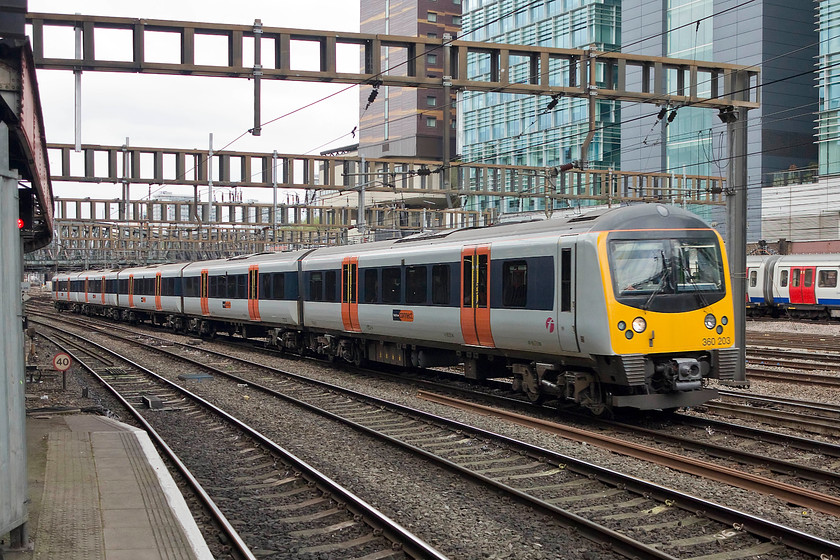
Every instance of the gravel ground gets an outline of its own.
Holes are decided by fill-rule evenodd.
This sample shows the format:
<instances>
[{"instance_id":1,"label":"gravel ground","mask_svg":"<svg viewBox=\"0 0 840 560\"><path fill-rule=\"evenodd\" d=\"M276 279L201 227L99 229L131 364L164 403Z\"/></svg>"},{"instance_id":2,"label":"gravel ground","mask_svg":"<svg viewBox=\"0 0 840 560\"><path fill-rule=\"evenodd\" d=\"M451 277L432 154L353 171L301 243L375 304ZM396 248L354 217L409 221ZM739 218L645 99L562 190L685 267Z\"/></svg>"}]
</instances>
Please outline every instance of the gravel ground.
<instances>
[{"instance_id":1,"label":"gravel ground","mask_svg":"<svg viewBox=\"0 0 840 560\"><path fill-rule=\"evenodd\" d=\"M397 456L372 468L367 458L358 454L350 441L342 449L321 435L317 426L294 425L294 420L288 420L290 428L278 437L278 443L298 452L304 460L320 461L327 472L388 514L404 520L408 528L422 527L432 535L459 535L457 548L446 551L456 558L602 558L604 553L576 543L567 549L567 555L559 554L553 543L562 530L539 519L522 527L509 527L504 511L491 513L492 524L478 527L468 511L458 506L452 511L455 496L462 498L465 492L461 484L441 474L443 485L435 495L426 495L410 488L401 474L406 467ZM252 352L220 347L226 352L358 390L363 390L375 396L452 418L666 486L796 528L829 540L836 540L840 532L840 519L787 504L771 496L760 495L615 454L589 445L572 442L553 435L509 424L503 421L456 410L418 399L415 390L405 385L340 372L306 361L281 359ZM797 397L789 387L771 383L754 383L751 391L771 394L778 387L778 394ZM831 329L831 326L782 323L778 329L816 328ZM776 323L762 322L748 327L767 331ZM481 546L492 538L493 543L508 542L508 545ZM824 402L837 402L836 398L826 393ZM155 335L183 339L157 330ZM213 343L194 341L198 345L213 347ZM815 398L810 389L801 398ZM466 496L473 500L481 500L480 494ZM261 414L271 415L272 411L262 410Z\"/></svg>"},{"instance_id":2,"label":"gravel ground","mask_svg":"<svg viewBox=\"0 0 840 560\"><path fill-rule=\"evenodd\" d=\"M816 535L835 542L840 534L840 520L832 516L804 509L784 502L771 496L759 495L752 492L717 483L623 456L585 444L578 443L528 428L516 426L503 421L453 409L417 398L416 391L406 386L382 380L342 373L311 362L296 360L286 360L220 345L219 350L280 368L286 368L299 373L356 390L361 390L378 397L454 419L587 461L706 499ZM195 341L210 348L215 347L213 343ZM781 390L779 394L793 396L790 391ZM804 437L812 436L799 433Z\"/></svg>"}]
</instances>

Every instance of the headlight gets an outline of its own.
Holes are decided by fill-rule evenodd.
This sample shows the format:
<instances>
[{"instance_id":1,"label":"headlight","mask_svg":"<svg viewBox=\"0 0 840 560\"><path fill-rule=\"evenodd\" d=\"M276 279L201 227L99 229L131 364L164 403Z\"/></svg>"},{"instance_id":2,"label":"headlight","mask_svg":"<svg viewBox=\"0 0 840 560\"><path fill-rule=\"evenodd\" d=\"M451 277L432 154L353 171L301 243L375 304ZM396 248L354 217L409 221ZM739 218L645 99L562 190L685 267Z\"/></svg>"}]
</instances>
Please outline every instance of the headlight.
<instances>
[{"instance_id":1,"label":"headlight","mask_svg":"<svg viewBox=\"0 0 840 560\"><path fill-rule=\"evenodd\" d=\"M646 323L645 319L641 317L638 317L633 320L632 325L633 330L637 333L643 333L646 328Z\"/></svg>"},{"instance_id":2,"label":"headlight","mask_svg":"<svg viewBox=\"0 0 840 560\"><path fill-rule=\"evenodd\" d=\"M704 323L707 329L713 329L716 325L717 321L714 315L710 313L705 316Z\"/></svg>"},{"instance_id":3,"label":"headlight","mask_svg":"<svg viewBox=\"0 0 840 560\"><path fill-rule=\"evenodd\" d=\"M721 324L723 325L727 325L728 323L728 318L725 316L724 315L721 319Z\"/></svg>"},{"instance_id":4,"label":"headlight","mask_svg":"<svg viewBox=\"0 0 840 560\"><path fill-rule=\"evenodd\" d=\"M622 331L624 331L626 328L626 323L623 321L619 321L618 325L617 323L617 328Z\"/></svg>"}]
</instances>

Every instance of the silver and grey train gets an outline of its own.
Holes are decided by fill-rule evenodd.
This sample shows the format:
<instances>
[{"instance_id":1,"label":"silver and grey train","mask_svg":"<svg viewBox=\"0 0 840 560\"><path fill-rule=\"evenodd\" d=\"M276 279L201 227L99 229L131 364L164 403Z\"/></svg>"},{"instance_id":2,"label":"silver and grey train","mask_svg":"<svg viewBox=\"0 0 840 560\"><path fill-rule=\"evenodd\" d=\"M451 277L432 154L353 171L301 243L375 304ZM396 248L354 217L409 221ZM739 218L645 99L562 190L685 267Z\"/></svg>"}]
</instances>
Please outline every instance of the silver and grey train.
<instances>
[{"instance_id":1,"label":"silver and grey train","mask_svg":"<svg viewBox=\"0 0 840 560\"><path fill-rule=\"evenodd\" d=\"M736 362L728 265L721 236L696 216L677 208L654 204L615 208L574 217L419 235L400 240L114 270L58 274L52 283L56 308L129 321L144 321L207 337L222 332L263 339L276 348L340 358L356 364L368 361L420 368L462 364L467 379L508 378L534 402L547 397L572 400L600 414L614 408L669 409L700 404L718 395L708 384L709 379L732 379Z\"/></svg>"}]
</instances>

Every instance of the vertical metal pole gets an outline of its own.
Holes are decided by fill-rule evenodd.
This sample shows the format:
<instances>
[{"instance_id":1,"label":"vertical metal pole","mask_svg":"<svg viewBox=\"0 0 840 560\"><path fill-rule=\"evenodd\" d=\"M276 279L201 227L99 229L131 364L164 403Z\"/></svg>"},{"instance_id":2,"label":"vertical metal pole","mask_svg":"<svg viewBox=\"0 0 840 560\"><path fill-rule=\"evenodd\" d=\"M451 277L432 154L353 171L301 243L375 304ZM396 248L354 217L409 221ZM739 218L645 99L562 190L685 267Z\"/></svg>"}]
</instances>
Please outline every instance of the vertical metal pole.
<instances>
[{"instance_id":1,"label":"vertical metal pole","mask_svg":"<svg viewBox=\"0 0 840 560\"><path fill-rule=\"evenodd\" d=\"M120 219L123 221L127 221L129 212L130 201L129 160L130 154L128 149L129 145L129 137L126 137L125 143L122 147L123 159L122 197L122 201L120 205Z\"/></svg>"},{"instance_id":2,"label":"vertical metal pole","mask_svg":"<svg viewBox=\"0 0 840 560\"><path fill-rule=\"evenodd\" d=\"M254 40L254 66L253 70L254 88L254 126L252 130L252 136L261 136L261 119L260 115L261 107L261 78L263 74L261 62L261 39L263 32L261 19L256 19L253 26Z\"/></svg>"},{"instance_id":3,"label":"vertical metal pole","mask_svg":"<svg viewBox=\"0 0 840 560\"><path fill-rule=\"evenodd\" d=\"M734 379L734 385L749 385L745 375L746 323L745 317L746 279L747 202L747 109L742 107L736 110L737 120L727 124L729 143L730 160L728 177L729 189L727 200L727 227L728 245L727 249L730 271L730 281L734 307L735 344L738 349L738 359ZM744 85L735 89L743 89Z\"/></svg>"},{"instance_id":4,"label":"vertical metal pole","mask_svg":"<svg viewBox=\"0 0 840 560\"><path fill-rule=\"evenodd\" d=\"M584 168L588 159L588 150L597 129L596 124L597 105L596 100L598 92L596 68L596 53L590 48L588 52L588 57L586 61L589 79L587 87L588 101L589 131L581 147L580 158L581 168ZM583 59L580 64L584 64Z\"/></svg>"},{"instance_id":5,"label":"vertical metal pole","mask_svg":"<svg viewBox=\"0 0 840 560\"><path fill-rule=\"evenodd\" d=\"M207 209L205 217L205 221L209 223L214 221L212 216L213 204L213 182L212 178L213 146L213 133L209 133L209 145L207 165L208 183L208 200L206 208Z\"/></svg>"},{"instance_id":6,"label":"vertical metal pole","mask_svg":"<svg viewBox=\"0 0 840 560\"><path fill-rule=\"evenodd\" d=\"M78 63L74 69L75 83L75 152L81 152L81 79L82 71L81 66L82 56L82 27L78 25L75 28L75 56ZM78 12L76 15L80 15Z\"/></svg>"},{"instance_id":7,"label":"vertical metal pole","mask_svg":"<svg viewBox=\"0 0 840 560\"><path fill-rule=\"evenodd\" d=\"M273 240L276 244L277 234L277 190L278 186L277 181L277 165L278 153L275 149L272 154L272 167L271 171L272 175L273 193L273 218L272 222L273 230Z\"/></svg>"},{"instance_id":8,"label":"vertical metal pole","mask_svg":"<svg viewBox=\"0 0 840 560\"><path fill-rule=\"evenodd\" d=\"M443 90L443 130L442 147L443 151L442 158L443 163L442 176L442 185L447 197L449 197L450 183L450 169L449 165L451 157L451 87L452 81L451 58L450 44L451 38L451 34L443 33L443 76L442 80Z\"/></svg>"},{"instance_id":9,"label":"vertical metal pole","mask_svg":"<svg viewBox=\"0 0 840 560\"><path fill-rule=\"evenodd\" d=\"M366 167L365 157L362 157L360 161L360 167L358 177L359 186L358 199L357 222L357 227L363 239L366 234L365 205L365 185L366 181L365 172L365 165Z\"/></svg>"}]
</instances>

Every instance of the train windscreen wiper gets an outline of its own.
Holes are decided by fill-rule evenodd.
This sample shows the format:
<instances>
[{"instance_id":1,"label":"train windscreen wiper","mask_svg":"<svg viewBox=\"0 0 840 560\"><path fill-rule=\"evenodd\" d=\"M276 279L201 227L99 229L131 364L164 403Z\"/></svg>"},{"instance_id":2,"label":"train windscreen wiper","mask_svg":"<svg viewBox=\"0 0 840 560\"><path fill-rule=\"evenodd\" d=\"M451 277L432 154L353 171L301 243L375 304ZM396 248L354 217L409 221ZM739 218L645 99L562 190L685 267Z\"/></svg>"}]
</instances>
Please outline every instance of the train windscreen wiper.
<instances>
[{"instance_id":1,"label":"train windscreen wiper","mask_svg":"<svg viewBox=\"0 0 840 560\"><path fill-rule=\"evenodd\" d=\"M687 258L684 252L680 251L680 266L688 282L694 289L694 291L703 307L708 307L709 303L703 294L700 288L694 280L691 274L691 268Z\"/></svg>"},{"instance_id":2,"label":"train windscreen wiper","mask_svg":"<svg viewBox=\"0 0 840 560\"><path fill-rule=\"evenodd\" d=\"M660 250L660 255L662 259L662 268L658 275L659 279L657 287L653 290L643 306L642 309L647 310L654 297L663 292L666 283L669 283L670 273L670 266L669 261L665 256L664 251Z\"/></svg>"}]
</instances>

